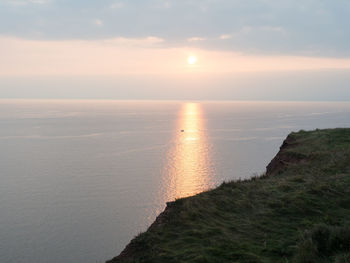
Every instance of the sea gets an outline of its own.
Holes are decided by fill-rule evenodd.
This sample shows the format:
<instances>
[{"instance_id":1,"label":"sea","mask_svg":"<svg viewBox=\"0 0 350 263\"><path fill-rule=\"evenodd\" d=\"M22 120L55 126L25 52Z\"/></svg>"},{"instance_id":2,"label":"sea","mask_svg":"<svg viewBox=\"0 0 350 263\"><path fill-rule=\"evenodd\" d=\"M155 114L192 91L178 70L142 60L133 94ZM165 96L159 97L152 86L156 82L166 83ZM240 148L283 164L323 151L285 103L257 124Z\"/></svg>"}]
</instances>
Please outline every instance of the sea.
<instances>
[{"instance_id":1,"label":"sea","mask_svg":"<svg viewBox=\"0 0 350 263\"><path fill-rule=\"evenodd\" d=\"M82 263L104 262L119 254L131 239L145 230L165 207L167 202L199 193L213 188L225 181L244 179L263 174L268 163L276 154L285 137L291 132L321 128L350 127L350 102L276 102L242 101L124 101L102 100L25 100L1 99L0 104L0 262L9 263Z\"/></svg>"}]
</instances>

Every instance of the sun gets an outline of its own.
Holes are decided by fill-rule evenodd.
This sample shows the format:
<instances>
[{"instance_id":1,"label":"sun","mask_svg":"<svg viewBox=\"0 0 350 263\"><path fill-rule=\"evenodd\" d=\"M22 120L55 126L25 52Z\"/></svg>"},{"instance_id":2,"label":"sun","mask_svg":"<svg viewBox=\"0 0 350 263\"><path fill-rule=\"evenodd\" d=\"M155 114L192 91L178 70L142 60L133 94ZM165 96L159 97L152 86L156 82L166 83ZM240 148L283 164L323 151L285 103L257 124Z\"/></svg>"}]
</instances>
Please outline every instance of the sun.
<instances>
[{"instance_id":1,"label":"sun","mask_svg":"<svg viewBox=\"0 0 350 263\"><path fill-rule=\"evenodd\" d=\"M197 60L198 59L194 56L192 55L190 56L189 56L187 60L188 64L192 65L196 64Z\"/></svg>"}]
</instances>

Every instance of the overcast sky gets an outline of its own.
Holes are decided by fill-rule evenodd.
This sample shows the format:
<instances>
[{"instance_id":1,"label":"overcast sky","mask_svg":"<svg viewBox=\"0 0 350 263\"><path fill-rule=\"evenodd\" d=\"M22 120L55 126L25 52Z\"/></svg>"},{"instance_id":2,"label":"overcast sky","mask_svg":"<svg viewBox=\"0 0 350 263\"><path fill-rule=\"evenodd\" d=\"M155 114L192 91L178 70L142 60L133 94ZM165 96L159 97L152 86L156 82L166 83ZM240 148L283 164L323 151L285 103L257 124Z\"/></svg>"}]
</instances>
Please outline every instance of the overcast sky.
<instances>
[{"instance_id":1,"label":"overcast sky","mask_svg":"<svg viewBox=\"0 0 350 263\"><path fill-rule=\"evenodd\" d=\"M94 1L88 0L0 0L0 80L0 98L47 98L168 99L233 99L294 100L350 100L350 93L348 87L350 71L350 0L173 0ZM189 55L196 55L199 63L190 67L186 62Z\"/></svg>"}]
</instances>

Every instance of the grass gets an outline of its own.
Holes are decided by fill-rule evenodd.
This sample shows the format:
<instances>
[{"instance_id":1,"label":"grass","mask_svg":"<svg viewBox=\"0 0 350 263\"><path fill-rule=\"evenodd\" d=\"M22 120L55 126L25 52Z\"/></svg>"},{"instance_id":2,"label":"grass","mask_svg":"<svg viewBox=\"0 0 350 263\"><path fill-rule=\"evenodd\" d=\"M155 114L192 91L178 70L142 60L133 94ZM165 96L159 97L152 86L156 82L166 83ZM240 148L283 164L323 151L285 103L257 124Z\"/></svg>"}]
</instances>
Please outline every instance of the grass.
<instances>
[{"instance_id":1,"label":"grass","mask_svg":"<svg viewBox=\"0 0 350 263\"><path fill-rule=\"evenodd\" d=\"M292 160L275 175L266 175L245 181L224 183L216 189L187 198L180 199L171 204L164 215L162 223L150 228L147 232L141 234L131 241L126 255L109 262L170 262L184 262L193 263L216 262L220 263L231 262L251 263L270 262L294 262L301 263L332 262L341 263L350 262L350 129L329 129L328 130L302 131L290 134L288 138L289 144L281 150L278 156Z\"/></svg>"}]
</instances>

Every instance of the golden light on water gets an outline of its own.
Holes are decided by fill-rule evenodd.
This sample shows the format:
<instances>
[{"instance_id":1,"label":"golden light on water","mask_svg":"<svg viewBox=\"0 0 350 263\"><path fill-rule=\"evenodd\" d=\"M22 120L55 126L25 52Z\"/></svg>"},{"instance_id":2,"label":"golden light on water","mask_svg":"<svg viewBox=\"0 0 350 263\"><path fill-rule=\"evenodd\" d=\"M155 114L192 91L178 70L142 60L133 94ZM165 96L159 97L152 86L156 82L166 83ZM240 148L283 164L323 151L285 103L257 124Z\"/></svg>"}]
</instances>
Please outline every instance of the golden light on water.
<instances>
[{"instance_id":1,"label":"golden light on water","mask_svg":"<svg viewBox=\"0 0 350 263\"><path fill-rule=\"evenodd\" d=\"M166 169L165 170L163 187L165 187L165 196L162 198L167 198L167 201L182 197L190 196L208 189L213 186L212 181L213 172L209 152L210 148L206 132L205 121L203 117L200 104L196 103L186 103L183 106L179 114L178 122L173 144L168 154Z\"/></svg>"}]
</instances>

